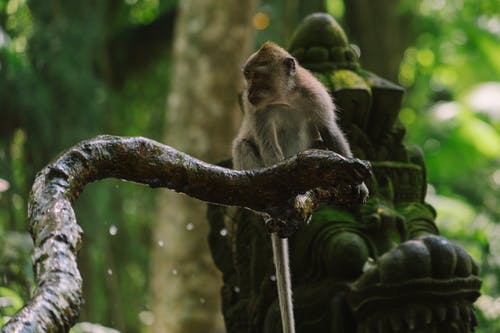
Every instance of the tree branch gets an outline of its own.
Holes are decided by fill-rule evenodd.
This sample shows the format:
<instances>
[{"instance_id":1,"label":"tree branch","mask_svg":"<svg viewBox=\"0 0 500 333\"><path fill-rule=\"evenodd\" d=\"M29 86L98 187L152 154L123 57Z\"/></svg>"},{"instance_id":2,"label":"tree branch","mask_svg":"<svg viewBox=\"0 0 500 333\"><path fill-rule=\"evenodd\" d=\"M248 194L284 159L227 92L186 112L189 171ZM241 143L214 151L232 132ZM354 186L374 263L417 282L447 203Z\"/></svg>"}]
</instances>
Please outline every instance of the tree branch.
<instances>
[{"instance_id":1,"label":"tree branch","mask_svg":"<svg viewBox=\"0 0 500 333\"><path fill-rule=\"evenodd\" d=\"M297 195L321 186L343 187L361 183L370 173L368 163L355 159L346 159L332 152L317 150L306 151L269 168L249 171L236 171L208 164L160 143L141 137L130 138L107 136L101 136L78 144L61 155L38 174L33 185L28 211L30 231L35 242L34 264L37 286L32 300L7 323L1 332L67 332L77 319L82 301L81 287L82 281L76 262L76 255L80 246L82 231L76 220L72 205L87 183L100 179L111 177L147 184L152 187L164 187L206 201L219 204L241 206L271 214L288 205L310 209L315 206L314 196L308 196L307 203L297 205L292 199Z\"/></svg>"}]
</instances>

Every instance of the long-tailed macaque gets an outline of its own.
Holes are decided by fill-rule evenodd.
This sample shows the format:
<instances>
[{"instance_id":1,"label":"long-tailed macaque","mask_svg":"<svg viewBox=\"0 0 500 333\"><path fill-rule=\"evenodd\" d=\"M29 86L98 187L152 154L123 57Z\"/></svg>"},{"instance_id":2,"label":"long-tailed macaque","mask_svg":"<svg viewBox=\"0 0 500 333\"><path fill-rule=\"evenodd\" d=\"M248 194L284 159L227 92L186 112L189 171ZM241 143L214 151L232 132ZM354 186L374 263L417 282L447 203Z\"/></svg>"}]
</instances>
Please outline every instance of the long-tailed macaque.
<instances>
[{"instance_id":1,"label":"long-tailed macaque","mask_svg":"<svg viewBox=\"0 0 500 333\"><path fill-rule=\"evenodd\" d=\"M266 42L258 51L251 55L242 68L246 83L246 89L243 95L244 117L239 133L233 142L233 167L240 170L267 167L307 149L321 147L334 151L346 157L353 157L348 144L336 122L335 107L331 97L326 89L310 72L299 65L296 59L283 49L274 43ZM291 333L295 331L294 324L291 291L290 271L288 265L288 241L273 233L272 238L273 252L277 278L279 301L284 333ZM359 190L364 199L368 193L363 183Z\"/></svg>"}]
</instances>

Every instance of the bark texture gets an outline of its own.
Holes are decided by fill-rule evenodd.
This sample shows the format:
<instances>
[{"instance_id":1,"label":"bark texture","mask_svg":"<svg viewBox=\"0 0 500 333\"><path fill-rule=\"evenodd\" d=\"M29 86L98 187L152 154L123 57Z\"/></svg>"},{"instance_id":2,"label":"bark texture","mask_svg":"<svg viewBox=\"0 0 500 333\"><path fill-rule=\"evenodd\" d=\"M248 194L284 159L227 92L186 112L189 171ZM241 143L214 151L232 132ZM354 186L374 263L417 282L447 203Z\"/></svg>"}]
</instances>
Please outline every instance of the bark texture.
<instances>
[{"instance_id":1,"label":"bark texture","mask_svg":"<svg viewBox=\"0 0 500 333\"><path fill-rule=\"evenodd\" d=\"M33 261L37 286L31 301L12 318L2 329L3 333L22 332L67 332L77 319L82 301L82 281L76 262L76 256L80 247L82 231L76 220L72 205L87 183L101 179L111 177L147 184L152 187L165 187L201 200L222 204L248 207L260 211L275 212L277 207L288 205L288 199L324 184L340 185L345 184L358 184L369 175L369 165L356 159L346 159L332 152L313 150L307 151L270 168L250 171L236 171L204 163L172 148L145 138L127 138L108 136L101 136L94 139L83 142L68 150L38 174L32 189L29 208L29 224L35 247ZM305 210L309 209L307 205L291 203ZM204 286L208 290L214 286Z\"/></svg>"}]
</instances>

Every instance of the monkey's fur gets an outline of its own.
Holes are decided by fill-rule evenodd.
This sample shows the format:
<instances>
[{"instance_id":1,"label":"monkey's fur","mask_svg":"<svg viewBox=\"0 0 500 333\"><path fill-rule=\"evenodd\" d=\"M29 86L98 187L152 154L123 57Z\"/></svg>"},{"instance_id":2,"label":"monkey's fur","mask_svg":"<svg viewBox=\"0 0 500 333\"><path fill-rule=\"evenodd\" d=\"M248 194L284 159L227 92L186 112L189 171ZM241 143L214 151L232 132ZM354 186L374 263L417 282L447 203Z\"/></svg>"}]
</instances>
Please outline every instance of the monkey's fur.
<instances>
[{"instance_id":1,"label":"monkey's fur","mask_svg":"<svg viewBox=\"0 0 500 333\"><path fill-rule=\"evenodd\" d=\"M233 164L235 169L251 169L267 167L307 149L314 148L327 148L346 157L353 157L348 143L336 122L335 107L331 97L325 87L307 70L300 66L296 60L286 51L274 43L266 42L258 51L251 55L242 68L246 83L246 88L243 94L244 118L238 134L233 143ZM290 271L288 265L288 239L281 239L273 232L272 237L273 252L276 269L280 308L284 333L291 333L295 331L294 324L291 291ZM366 197L367 190L363 183L361 190Z\"/></svg>"},{"instance_id":2,"label":"monkey's fur","mask_svg":"<svg viewBox=\"0 0 500 333\"><path fill-rule=\"evenodd\" d=\"M247 86L243 96L244 110L244 118L239 132L233 143L233 164L236 169L252 169L272 165L281 160L294 155L301 151L322 145L346 157L353 157L349 146L343 134L336 123L335 107L329 94L324 86L307 70L300 66L290 54L280 47L270 42L266 42L257 52L251 55L243 67Z\"/></svg>"}]
</instances>

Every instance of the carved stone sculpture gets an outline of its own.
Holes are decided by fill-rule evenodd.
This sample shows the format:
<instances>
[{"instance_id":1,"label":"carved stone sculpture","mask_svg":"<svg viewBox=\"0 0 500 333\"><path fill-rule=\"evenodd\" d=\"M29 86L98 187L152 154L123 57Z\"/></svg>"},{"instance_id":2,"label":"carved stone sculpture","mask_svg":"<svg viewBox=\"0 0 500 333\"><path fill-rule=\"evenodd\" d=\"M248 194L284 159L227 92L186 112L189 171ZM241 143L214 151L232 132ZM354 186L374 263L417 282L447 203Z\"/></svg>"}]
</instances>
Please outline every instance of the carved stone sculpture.
<instances>
[{"instance_id":1,"label":"carved stone sculpture","mask_svg":"<svg viewBox=\"0 0 500 333\"><path fill-rule=\"evenodd\" d=\"M350 45L343 30L332 17L325 14L313 14L305 19L292 38L289 50L303 66L313 71L330 90L338 106L340 123L348 138L355 156L371 161L373 174L367 183L371 194L367 204L352 206L324 205L317 210L311 222L297 231L290 239L294 303L297 332L331 332L339 333L384 332L472 332L476 324L473 303L479 295L478 266L464 249L440 236L435 222L435 210L425 202L426 186L426 171L421 152L417 147L408 148L403 143L405 130L398 120L403 91L401 87L360 68L356 48ZM224 283L222 290L223 312L228 332L279 333L281 327L270 241L263 220L249 211L211 205L207 211L211 229L209 240L215 263L223 273Z\"/></svg>"}]
</instances>

